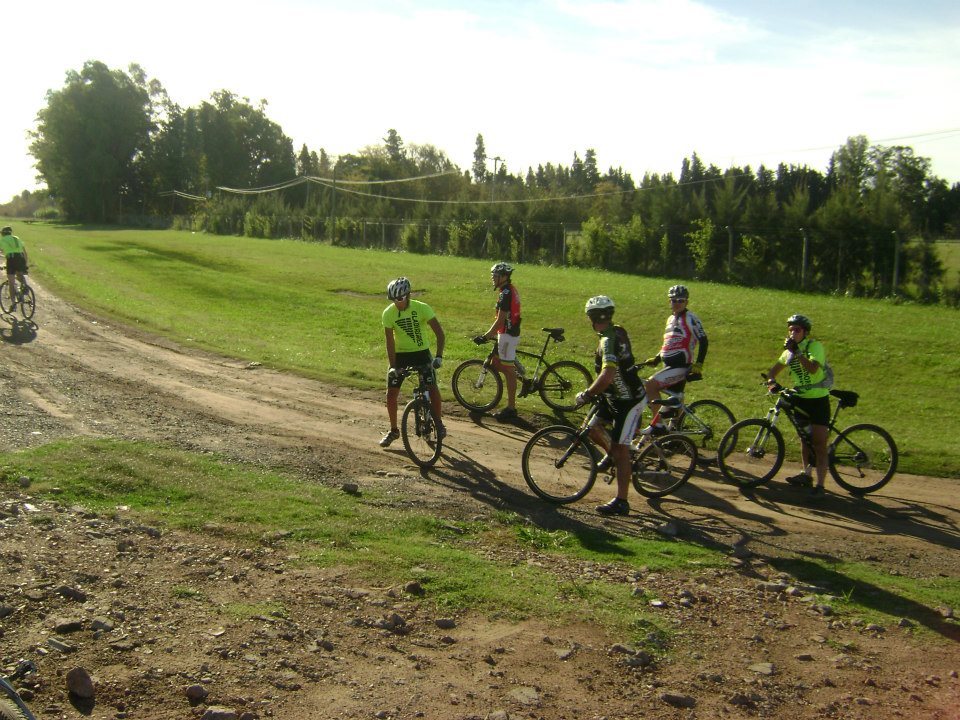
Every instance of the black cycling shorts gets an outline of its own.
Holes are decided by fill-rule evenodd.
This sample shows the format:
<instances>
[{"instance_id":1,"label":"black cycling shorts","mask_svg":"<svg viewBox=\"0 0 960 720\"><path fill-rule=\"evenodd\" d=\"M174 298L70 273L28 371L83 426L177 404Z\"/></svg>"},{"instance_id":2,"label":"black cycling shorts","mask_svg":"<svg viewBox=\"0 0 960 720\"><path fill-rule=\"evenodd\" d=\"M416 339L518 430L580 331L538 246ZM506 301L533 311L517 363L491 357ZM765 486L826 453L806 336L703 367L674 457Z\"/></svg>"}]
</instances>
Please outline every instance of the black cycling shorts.
<instances>
[{"instance_id":1,"label":"black cycling shorts","mask_svg":"<svg viewBox=\"0 0 960 720\"><path fill-rule=\"evenodd\" d=\"M436 381L435 374L432 367L432 358L430 350L427 349L415 352L402 352L396 353L396 368L400 369L405 368L413 368L430 367L432 380L429 384L435 385ZM399 388L403 382L403 378L392 379L388 373L387 382L387 388Z\"/></svg>"},{"instance_id":2,"label":"black cycling shorts","mask_svg":"<svg viewBox=\"0 0 960 720\"><path fill-rule=\"evenodd\" d=\"M16 253L6 256L6 262L7 274L10 275L17 273L27 273L27 266L26 257L21 253Z\"/></svg>"},{"instance_id":3,"label":"black cycling shorts","mask_svg":"<svg viewBox=\"0 0 960 720\"><path fill-rule=\"evenodd\" d=\"M819 397L810 398L798 397L794 397L790 400L794 406L807 414L810 424L827 426L830 422L831 412L830 408L829 395Z\"/></svg>"}]
</instances>

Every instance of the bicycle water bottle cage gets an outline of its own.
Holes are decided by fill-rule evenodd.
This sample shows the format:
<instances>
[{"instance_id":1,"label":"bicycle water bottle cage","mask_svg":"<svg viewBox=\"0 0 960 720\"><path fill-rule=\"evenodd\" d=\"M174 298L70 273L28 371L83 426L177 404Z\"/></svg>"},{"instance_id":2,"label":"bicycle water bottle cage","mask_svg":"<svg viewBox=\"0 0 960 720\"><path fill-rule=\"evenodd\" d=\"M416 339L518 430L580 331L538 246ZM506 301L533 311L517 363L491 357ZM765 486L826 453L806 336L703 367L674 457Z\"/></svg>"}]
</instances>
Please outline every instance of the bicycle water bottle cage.
<instances>
[{"instance_id":1,"label":"bicycle water bottle cage","mask_svg":"<svg viewBox=\"0 0 960 720\"><path fill-rule=\"evenodd\" d=\"M549 333L552 339L557 342L562 342L565 340L564 335L564 328L542 328L543 331Z\"/></svg>"},{"instance_id":2,"label":"bicycle water bottle cage","mask_svg":"<svg viewBox=\"0 0 960 720\"><path fill-rule=\"evenodd\" d=\"M858 401L859 395L853 391L831 390L830 395L838 399L840 406L852 408L856 406Z\"/></svg>"}]
</instances>

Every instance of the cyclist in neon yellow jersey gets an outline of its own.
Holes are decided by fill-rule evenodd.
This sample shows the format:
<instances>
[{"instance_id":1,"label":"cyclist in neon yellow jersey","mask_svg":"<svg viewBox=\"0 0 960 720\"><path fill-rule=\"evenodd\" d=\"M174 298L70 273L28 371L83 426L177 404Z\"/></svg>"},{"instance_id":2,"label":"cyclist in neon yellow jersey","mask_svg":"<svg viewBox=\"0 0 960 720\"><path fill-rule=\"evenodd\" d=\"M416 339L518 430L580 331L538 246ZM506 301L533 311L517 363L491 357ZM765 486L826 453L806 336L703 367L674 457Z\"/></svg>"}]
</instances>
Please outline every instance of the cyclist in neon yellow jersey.
<instances>
[{"instance_id":1,"label":"cyclist in neon yellow jersey","mask_svg":"<svg viewBox=\"0 0 960 720\"><path fill-rule=\"evenodd\" d=\"M27 257L26 250L21 240L13 234L11 226L4 226L0 232L0 249L6 258L6 268L11 305L16 303L18 278L21 283L25 283L25 276L28 272Z\"/></svg>"},{"instance_id":2,"label":"cyclist in neon yellow jersey","mask_svg":"<svg viewBox=\"0 0 960 720\"><path fill-rule=\"evenodd\" d=\"M783 369L787 368L796 393L792 403L809 415L816 466L816 485L810 476L812 467L809 448L803 443L802 448L803 472L786 480L795 487L811 487L811 497L818 498L824 495L824 483L827 470L827 440L830 417L829 388L825 386L826 353L822 343L810 337L812 324L809 318L801 314L794 314L787 319L788 335L783 345L784 351L767 373L768 385L774 385L776 377Z\"/></svg>"},{"instance_id":3,"label":"cyclist in neon yellow jersey","mask_svg":"<svg viewBox=\"0 0 960 720\"><path fill-rule=\"evenodd\" d=\"M384 330L388 361L386 404L390 424L390 428L380 441L380 446L386 448L400 437L398 422L398 399L403 379L398 371L405 368L429 368L431 375L429 387L432 408L438 420L437 433L441 439L447 434L442 421L442 401L436 382L435 370L441 368L445 337L442 327L433 310L428 304L410 298L411 284L407 277L399 277L388 284L387 297L392 301L383 312L381 320ZM436 357L431 357L429 340L424 332L428 326L436 337Z\"/></svg>"}]
</instances>

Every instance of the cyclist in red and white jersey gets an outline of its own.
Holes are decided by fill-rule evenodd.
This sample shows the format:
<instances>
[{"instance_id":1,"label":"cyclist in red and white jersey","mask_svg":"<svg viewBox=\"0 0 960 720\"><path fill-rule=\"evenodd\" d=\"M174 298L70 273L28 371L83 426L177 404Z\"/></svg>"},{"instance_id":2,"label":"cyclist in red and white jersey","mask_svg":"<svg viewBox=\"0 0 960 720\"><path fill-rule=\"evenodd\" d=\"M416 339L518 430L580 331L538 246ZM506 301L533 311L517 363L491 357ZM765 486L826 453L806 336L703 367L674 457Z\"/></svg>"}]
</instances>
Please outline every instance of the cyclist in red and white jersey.
<instances>
[{"instance_id":1,"label":"cyclist in red and white jersey","mask_svg":"<svg viewBox=\"0 0 960 720\"><path fill-rule=\"evenodd\" d=\"M474 338L474 342L481 346L496 336L498 345L498 355L494 361L495 368L504 376L507 391L507 405L494 415L499 421L507 421L515 419L517 415L515 404L516 399L517 377L515 361L520 337L521 312L520 295L516 288L511 282L513 267L505 262L498 262L492 266L490 270L493 287L499 293L495 308L497 312L495 320L487 332Z\"/></svg>"},{"instance_id":2,"label":"cyclist in red and white jersey","mask_svg":"<svg viewBox=\"0 0 960 720\"><path fill-rule=\"evenodd\" d=\"M672 314L667 318L662 346L658 355L647 360L645 365L656 366L662 362L665 367L648 379L644 384L649 404L660 399L661 390L677 385L688 379L699 379L702 375L702 366L707 353L708 340L700 319L688 309L689 291L685 285L673 285L668 292L668 298L671 304ZM665 434L667 431L661 420L656 425L652 425L641 432L644 434Z\"/></svg>"}]
</instances>

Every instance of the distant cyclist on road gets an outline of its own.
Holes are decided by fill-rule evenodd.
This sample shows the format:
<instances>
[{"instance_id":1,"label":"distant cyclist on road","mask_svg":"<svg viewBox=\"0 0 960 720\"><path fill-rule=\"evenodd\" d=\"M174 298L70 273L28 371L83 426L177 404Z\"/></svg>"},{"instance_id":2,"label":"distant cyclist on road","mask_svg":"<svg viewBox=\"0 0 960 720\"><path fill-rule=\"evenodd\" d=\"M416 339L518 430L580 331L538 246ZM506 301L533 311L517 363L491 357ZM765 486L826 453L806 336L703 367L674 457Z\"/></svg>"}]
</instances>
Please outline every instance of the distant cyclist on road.
<instances>
[{"instance_id":1,"label":"distant cyclist on road","mask_svg":"<svg viewBox=\"0 0 960 720\"><path fill-rule=\"evenodd\" d=\"M610 297L601 295L587 299L585 312L599 338L599 343L595 355L595 366L597 377L588 389L578 394L576 401L579 407L603 393L609 402L601 407L596 418L597 422L613 425L610 435L599 423L590 429L590 437L608 452L608 457L601 461L601 470L611 461L616 464L617 494L612 500L596 508L597 512L606 515L627 515L629 511L628 493L631 477L630 443L634 436L642 413L642 404L638 401L641 385L628 335L624 328L611 322L616 307Z\"/></svg>"},{"instance_id":2,"label":"distant cyclist on road","mask_svg":"<svg viewBox=\"0 0 960 720\"><path fill-rule=\"evenodd\" d=\"M491 267L491 279L494 287L498 292L498 299L495 307L497 314L494 322L487 332L474 338L474 342L481 345L496 336L498 345L498 356L494 361L495 368L504 376L507 392L507 405L493 416L502 422L517 418L516 401L517 377L515 361L520 337L521 311L520 295L511 281L513 267L506 262L498 262Z\"/></svg>"},{"instance_id":3,"label":"distant cyclist on road","mask_svg":"<svg viewBox=\"0 0 960 720\"><path fill-rule=\"evenodd\" d=\"M648 400L652 404L661 397L661 390L677 385L687 379L699 379L702 375L702 368L707 352L708 340L700 319L688 309L689 291L685 285L674 285L667 291L672 311L666 322L662 346L658 355L647 360L644 365L655 366L663 362L664 368L649 378L644 384ZM667 429L661 420L645 429L642 434L666 435Z\"/></svg>"},{"instance_id":4,"label":"distant cyclist on road","mask_svg":"<svg viewBox=\"0 0 960 720\"><path fill-rule=\"evenodd\" d=\"M431 373L429 388L432 407L438 421L437 434L441 438L447 434L441 421L442 405L440 393L436 383L435 370L441 368L445 339L444 332L432 308L424 302L410 299L411 285L407 277L399 277L388 284L387 291L388 298L393 302L382 312L382 325L384 329L388 363L386 405L391 427L379 443L384 449L400 437L398 421L398 399L403 379L400 375L400 370L406 368L429 368ZM436 357L431 357L428 340L424 330L429 326L436 338Z\"/></svg>"},{"instance_id":5,"label":"distant cyclist on road","mask_svg":"<svg viewBox=\"0 0 960 720\"><path fill-rule=\"evenodd\" d=\"M17 297L17 281L25 284L25 276L28 272L27 253L22 241L12 233L12 227L6 226L0 230L0 248L5 256L8 285L10 295L11 305L15 305Z\"/></svg>"},{"instance_id":6,"label":"distant cyclist on road","mask_svg":"<svg viewBox=\"0 0 960 720\"><path fill-rule=\"evenodd\" d=\"M786 479L789 484L799 487L809 487L812 499L824 496L824 483L828 465L827 450L828 427L831 414L829 398L829 388L822 386L825 378L826 356L823 344L810 337L812 326L811 320L803 314L793 314L787 320L788 335L784 342L784 349L778 360L767 372L768 386L773 387L776 383L775 378L784 368L788 368L790 380L793 384L797 394L792 401L793 405L809 415L816 466L816 482L814 486L811 474L810 450L806 443L802 443L802 459L805 469L799 474Z\"/></svg>"}]
</instances>

